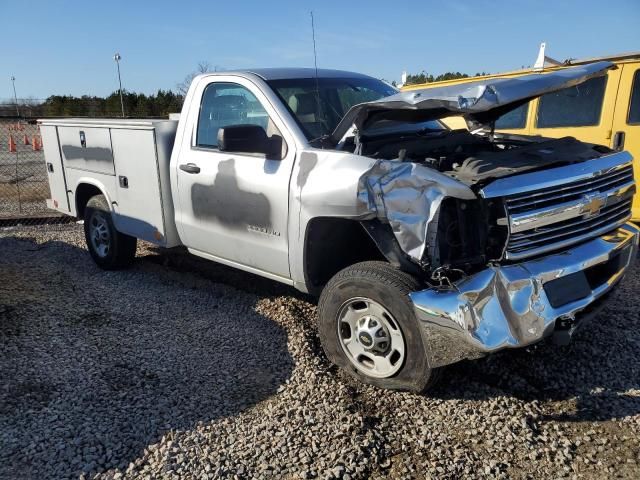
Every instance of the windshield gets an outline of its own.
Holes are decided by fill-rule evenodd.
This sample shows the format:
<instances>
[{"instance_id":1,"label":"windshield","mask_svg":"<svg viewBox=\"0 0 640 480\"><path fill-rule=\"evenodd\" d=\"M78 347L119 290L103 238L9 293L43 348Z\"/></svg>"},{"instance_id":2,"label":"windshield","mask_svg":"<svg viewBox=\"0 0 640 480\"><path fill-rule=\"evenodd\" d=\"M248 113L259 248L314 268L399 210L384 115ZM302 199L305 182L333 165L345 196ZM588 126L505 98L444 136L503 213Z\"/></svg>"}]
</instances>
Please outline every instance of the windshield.
<instances>
[{"instance_id":1,"label":"windshield","mask_svg":"<svg viewBox=\"0 0 640 480\"><path fill-rule=\"evenodd\" d=\"M274 80L268 82L271 87L279 96L293 114L306 136L310 140L331 134L347 111L353 106L360 103L372 101L397 93L395 89L382 81L370 78L309 78Z\"/></svg>"}]
</instances>

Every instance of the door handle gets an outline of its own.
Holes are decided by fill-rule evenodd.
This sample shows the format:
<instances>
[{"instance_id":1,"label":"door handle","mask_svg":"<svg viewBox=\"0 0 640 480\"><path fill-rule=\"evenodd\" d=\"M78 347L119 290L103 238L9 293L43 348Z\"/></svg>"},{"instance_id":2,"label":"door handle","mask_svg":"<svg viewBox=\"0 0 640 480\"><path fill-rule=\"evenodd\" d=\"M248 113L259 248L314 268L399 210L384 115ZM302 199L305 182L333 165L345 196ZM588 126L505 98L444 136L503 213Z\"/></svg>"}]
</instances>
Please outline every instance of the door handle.
<instances>
[{"instance_id":1,"label":"door handle","mask_svg":"<svg viewBox=\"0 0 640 480\"><path fill-rule=\"evenodd\" d=\"M191 174L195 174L200 173L200 167L193 163L189 163L185 164L178 165L181 170Z\"/></svg>"},{"instance_id":2,"label":"door handle","mask_svg":"<svg viewBox=\"0 0 640 480\"><path fill-rule=\"evenodd\" d=\"M622 151L624 147L625 141L625 132L623 131L620 131L616 132L613 139L612 148L617 151Z\"/></svg>"}]
</instances>

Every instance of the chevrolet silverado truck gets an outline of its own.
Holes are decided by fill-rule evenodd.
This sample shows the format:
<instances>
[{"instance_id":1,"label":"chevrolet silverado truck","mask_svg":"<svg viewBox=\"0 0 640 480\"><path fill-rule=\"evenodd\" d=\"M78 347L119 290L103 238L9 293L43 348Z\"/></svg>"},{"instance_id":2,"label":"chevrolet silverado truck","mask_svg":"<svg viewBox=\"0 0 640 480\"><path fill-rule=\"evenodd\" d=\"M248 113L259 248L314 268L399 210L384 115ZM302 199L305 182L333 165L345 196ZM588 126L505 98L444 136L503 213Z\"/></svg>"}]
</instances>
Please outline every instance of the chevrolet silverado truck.
<instances>
[{"instance_id":1,"label":"chevrolet silverado truck","mask_svg":"<svg viewBox=\"0 0 640 480\"><path fill-rule=\"evenodd\" d=\"M631 155L569 137L557 139L498 134L491 127L497 118L536 97L601 76L615 66L605 61L543 74L532 74L513 79L491 79L448 87L400 92L378 79L345 71L302 69L257 69L252 71L207 73L194 78L178 120L130 119L49 119L40 121L51 191L50 207L83 220L88 249L95 262L105 270L126 267L134 260L137 238L166 248L183 246L192 254L270 278L318 297L318 330L327 358L359 380L381 387L422 391L434 383L442 367L464 359L474 359L501 350L528 346L550 336L563 342L598 311L637 256L638 230L628 222L635 188ZM459 114L473 127L469 130L449 130L438 119Z\"/></svg>"}]
</instances>

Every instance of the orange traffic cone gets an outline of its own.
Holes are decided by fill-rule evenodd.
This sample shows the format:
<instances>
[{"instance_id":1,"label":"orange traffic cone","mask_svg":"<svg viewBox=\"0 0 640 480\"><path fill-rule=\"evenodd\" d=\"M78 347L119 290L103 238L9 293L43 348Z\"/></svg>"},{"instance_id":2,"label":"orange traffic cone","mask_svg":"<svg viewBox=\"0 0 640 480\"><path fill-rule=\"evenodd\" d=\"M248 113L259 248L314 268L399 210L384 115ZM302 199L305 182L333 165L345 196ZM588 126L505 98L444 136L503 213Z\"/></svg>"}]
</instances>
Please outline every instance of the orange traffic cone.
<instances>
[{"instance_id":1,"label":"orange traffic cone","mask_svg":"<svg viewBox=\"0 0 640 480\"><path fill-rule=\"evenodd\" d=\"M40 137L34 135L32 143L32 147L33 151L40 151L42 147Z\"/></svg>"},{"instance_id":2,"label":"orange traffic cone","mask_svg":"<svg viewBox=\"0 0 640 480\"><path fill-rule=\"evenodd\" d=\"M27 134L24 134L23 137L23 144L26 145L30 145L30 144Z\"/></svg>"},{"instance_id":3,"label":"orange traffic cone","mask_svg":"<svg viewBox=\"0 0 640 480\"><path fill-rule=\"evenodd\" d=\"M8 143L9 151L10 153L14 153L17 151L16 144L14 140L12 135L9 135L9 145Z\"/></svg>"}]
</instances>

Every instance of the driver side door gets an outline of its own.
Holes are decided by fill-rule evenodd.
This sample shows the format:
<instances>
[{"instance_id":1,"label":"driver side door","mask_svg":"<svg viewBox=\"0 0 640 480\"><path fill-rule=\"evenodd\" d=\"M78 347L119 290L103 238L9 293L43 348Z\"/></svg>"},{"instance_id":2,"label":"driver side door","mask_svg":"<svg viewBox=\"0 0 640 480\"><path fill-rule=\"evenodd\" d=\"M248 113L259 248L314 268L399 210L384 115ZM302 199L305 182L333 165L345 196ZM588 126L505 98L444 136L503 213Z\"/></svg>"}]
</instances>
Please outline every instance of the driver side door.
<instances>
[{"instance_id":1,"label":"driver side door","mask_svg":"<svg viewBox=\"0 0 640 480\"><path fill-rule=\"evenodd\" d=\"M288 134L283 123L262 92L247 79L239 77L213 76L202 80L195 93L200 105L196 112L192 106L188 118L191 135L189 143L184 140L174 174L177 179L178 202L177 223L181 239L192 253L281 280L290 278L287 235L289 184L295 153L292 141L287 141ZM222 151L218 145L218 131L232 125L260 125L270 138L282 136L282 150L279 155Z\"/></svg>"}]
</instances>

